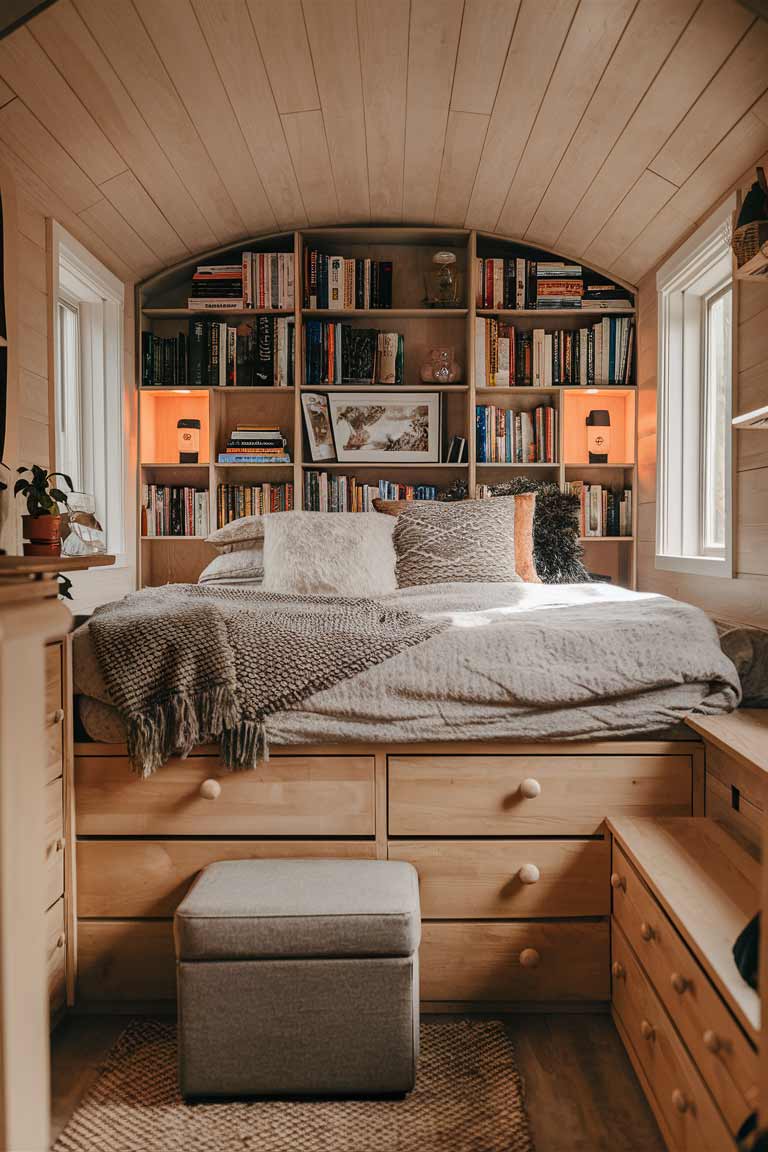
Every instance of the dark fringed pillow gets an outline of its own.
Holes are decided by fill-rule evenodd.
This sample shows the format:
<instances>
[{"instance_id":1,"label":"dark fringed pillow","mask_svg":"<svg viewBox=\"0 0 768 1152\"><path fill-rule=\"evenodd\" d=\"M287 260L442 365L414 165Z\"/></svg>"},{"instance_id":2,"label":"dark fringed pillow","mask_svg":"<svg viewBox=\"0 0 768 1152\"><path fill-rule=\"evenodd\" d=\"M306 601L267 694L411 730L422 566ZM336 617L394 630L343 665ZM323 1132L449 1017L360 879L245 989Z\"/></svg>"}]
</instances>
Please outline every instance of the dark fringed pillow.
<instances>
[{"instance_id":1,"label":"dark fringed pillow","mask_svg":"<svg viewBox=\"0 0 768 1152\"><path fill-rule=\"evenodd\" d=\"M578 513L579 505L578 497L562 492L556 484L533 480L522 476L491 486L493 496L517 495L533 492L537 495L533 529L535 566L540 579L545 583L583 583L592 581L582 562L583 551L579 543ZM464 499L467 495L466 485L459 483L439 495L440 499Z\"/></svg>"}]
</instances>

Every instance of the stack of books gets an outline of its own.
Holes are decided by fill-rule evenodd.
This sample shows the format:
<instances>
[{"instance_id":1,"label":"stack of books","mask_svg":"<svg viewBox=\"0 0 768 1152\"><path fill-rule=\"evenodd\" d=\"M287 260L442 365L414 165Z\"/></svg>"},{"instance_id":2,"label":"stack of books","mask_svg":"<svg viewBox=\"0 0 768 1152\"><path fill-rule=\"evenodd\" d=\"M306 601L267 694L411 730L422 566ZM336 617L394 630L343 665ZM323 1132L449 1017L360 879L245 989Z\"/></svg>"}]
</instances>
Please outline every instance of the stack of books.
<instances>
[{"instance_id":1,"label":"stack of books","mask_svg":"<svg viewBox=\"0 0 768 1152\"><path fill-rule=\"evenodd\" d=\"M221 527L240 517L254 515L262 515L273 512L294 510L294 489L292 483L267 483L257 485L233 484L219 484L217 491L217 525Z\"/></svg>"},{"instance_id":2,"label":"stack of books","mask_svg":"<svg viewBox=\"0 0 768 1152\"><path fill-rule=\"evenodd\" d=\"M580 308L584 285L581 265L553 261L536 263L536 308L540 310L565 309Z\"/></svg>"},{"instance_id":3,"label":"stack of books","mask_svg":"<svg viewBox=\"0 0 768 1152\"><path fill-rule=\"evenodd\" d=\"M595 312L608 311L633 311L633 303L624 289L613 283L606 281L596 281L592 283L585 283L581 304L582 310Z\"/></svg>"},{"instance_id":4,"label":"stack of books","mask_svg":"<svg viewBox=\"0 0 768 1152\"><path fill-rule=\"evenodd\" d=\"M191 487L149 484L142 484L142 517L141 532L144 537L206 537L209 532L208 491Z\"/></svg>"},{"instance_id":5,"label":"stack of books","mask_svg":"<svg viewBox=\"0 0 768 1152\"><path fill-rule=\"evenodd\" d=\"M304 493L303 506L305 510L329 512L374 512L373 500L377 498L392 500L437 500L438 488L429 485L413 486L400 484L382 480L376 485L369 485L351 476L334 474L330 475L326 472L307 470L304 476Z\"/></svg>"},{"instance_id":6,"label":"stack of books","mask_svg":"<svg viewBox=\"0 0 768 1152\"><path fill-rule=\"evenodd\" d=\"M287 441L278 426L264 426L253 424L238 424L231 433L224 450L218 454L218 464L291 464L291 458L287 448Z\"/></svg>"},{"instance_id":7,"label":"stack of books","mask_svg":"<svg viewBox=\"0 0 768 1152\"><path fill-rule=\"evenodd\" d=\"M630 489L614 490L608 489L599 484L591 484L581 481L566 481L564 490L579 497L580 506L578 515L580 528L580 535L586 537L619 537L632 535L632 493Z\"/></svg>"},{"instance_id":8,"label":"stack of books","mask_svg":"<svg viewBox=\"0 0 768 1152\"><path fill-rule=\"evenodd\" d=\"M488 405L478 405L476 409L476 455L478 463L555 463L558 438L558 412L552 406L540 406L531 411L520 411Z\"/></svg>"},{"instance_id":9,"label":"stack of books","mask_svg":"<svg viewBox=\"0 0 768 1152\"><path fill-rule=\"evenodd\" d=\"M630 385L633 378L634 317L604 316L599 322L588 328L552 331L538 328L521 330L500 319L476 318L475 361L475 378L477 388L524 386L530 387Z\"/></svg>"},{"instance_id":10,"label":"stack of books","mask_svg":"<svg viewBox=\"0 0 768 1152\"><path fill-rule=\"evenodd\" d=\"M351 384L372 385L402 385L405 381L405 357L404 338L401 334L365 328L357 328L350 324L312 320L305 323L305 382L310 386Z\"/></svg>"},{"instance_id":11,"label":"stack of books","mask_svg":"<svg viewBox=\"0 0 768 1152\"><path fill-rule=\"evenodd\" d=\"M292 387L294 382L294 337L295 325L293 317L260 316L253 320L244 320L233 327L226 322L199 317L191 320L189 326L188 357L190 387L240 386L247 387Z\"/></svg>"},{"instance_id":12,"label":"stack of books","mask_svg":"<svg viewBox=\"0 0 768 1152\"><path fill-rule=\"evenodd\" d=\"M304 307L311 309L351 310L358 309L387 309L392 307L393 261L329 256L305 246L304 253Z\"/></svg>"},{"instance_id":13,"label":"stack of books","mask_svg":"<svg viewBox=\"0 0 768 1152\"><path fill-rule=\"evenodd\" d=\"M239 263L198 265L193 277L192 290L186 306L191 310L199 311L244 310L258 309L269 310L294 310L294 253L243 252Z\"/></svg>"},{"instance_id":14,"label":"stack of books","mask_svg":"<svg viewBox=\"0 0 768 1152\"><path fill-rule=\"evenodd\" d=\"M145 330L142 334L142 387L160 386L165 387L186 387L188 374L187 367L187 334L181 331L175 337L161 337Z\"/></svg>"}]
</instances>

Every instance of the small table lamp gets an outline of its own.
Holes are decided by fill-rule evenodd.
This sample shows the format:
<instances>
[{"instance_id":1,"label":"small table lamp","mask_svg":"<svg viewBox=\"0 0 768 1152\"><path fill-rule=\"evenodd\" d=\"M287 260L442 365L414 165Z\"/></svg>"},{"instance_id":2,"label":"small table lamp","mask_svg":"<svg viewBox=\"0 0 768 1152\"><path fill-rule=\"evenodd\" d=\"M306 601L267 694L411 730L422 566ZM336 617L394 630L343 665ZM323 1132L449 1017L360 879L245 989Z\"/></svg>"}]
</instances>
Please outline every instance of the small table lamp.
<instances>
[{"instance_id":1,"label":"small table lamp","mask_svg":"<svg viewBox=\"0 0 768 1152\"><path fill-rule=\"evenodd\" d=\"M181 419L177 421L179 463L199 463L199 444L201 423L199 419Z\"/></svg>"},{"instance_id":2,"label":"small table lamp","mask_svg":"<svg viewBox=\"0 0 768 1152\"><path fill-rule=\"evenodd\" d=\"M586 418L588 455L590 464L599 464L608 463L608 456L610 448L610 414L608 410L591 410Z\"/></svg>"}]
</instances>

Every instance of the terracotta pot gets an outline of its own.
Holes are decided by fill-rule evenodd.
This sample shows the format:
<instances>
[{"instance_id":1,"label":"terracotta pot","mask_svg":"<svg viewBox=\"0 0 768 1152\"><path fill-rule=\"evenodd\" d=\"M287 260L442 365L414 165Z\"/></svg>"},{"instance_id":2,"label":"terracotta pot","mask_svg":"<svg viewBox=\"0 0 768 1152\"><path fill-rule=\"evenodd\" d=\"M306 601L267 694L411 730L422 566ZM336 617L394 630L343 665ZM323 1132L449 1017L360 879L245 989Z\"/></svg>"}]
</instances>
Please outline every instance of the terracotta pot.
<instances>
[{"instance_id":1,"label":"terracotta pot","mask_svg":"<svg viewBox=\"0 0 768 1152\"><path fill-rule=\"evenodd\" d=\"M55 556L60 554L61 546L61 527L62 517L58 515L46 515L34 517L25 514L22 518L23 535L26 540L31 542L29 547L25 544L24 549L25 555L38 555Z\"/></svg>"}]
</instances>

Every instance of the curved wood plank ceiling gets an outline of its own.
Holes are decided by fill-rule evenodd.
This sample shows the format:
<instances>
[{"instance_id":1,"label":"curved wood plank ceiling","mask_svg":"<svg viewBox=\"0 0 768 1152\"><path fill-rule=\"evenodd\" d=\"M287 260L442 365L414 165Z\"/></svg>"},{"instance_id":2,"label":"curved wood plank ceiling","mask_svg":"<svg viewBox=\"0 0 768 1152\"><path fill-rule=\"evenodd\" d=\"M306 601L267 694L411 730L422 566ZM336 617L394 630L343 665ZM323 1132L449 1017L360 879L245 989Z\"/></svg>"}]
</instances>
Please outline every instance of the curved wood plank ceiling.
<instances>
[{"instance_id":1,"label":"curved wood plank ceiling","mask_svg":"<svg viewBox=\"0 0 768 1152\"><path fill-rule=\"evenodd\" d=\"M0 41L0 148L19 174L28 194L126 279L139 279L195 253L262 231L341 222L447 224L499 231L561 250L636 282L718 197L768 149L768 25L734 0L60 0Z\"/></svg>"}]
</instances>

